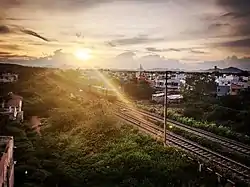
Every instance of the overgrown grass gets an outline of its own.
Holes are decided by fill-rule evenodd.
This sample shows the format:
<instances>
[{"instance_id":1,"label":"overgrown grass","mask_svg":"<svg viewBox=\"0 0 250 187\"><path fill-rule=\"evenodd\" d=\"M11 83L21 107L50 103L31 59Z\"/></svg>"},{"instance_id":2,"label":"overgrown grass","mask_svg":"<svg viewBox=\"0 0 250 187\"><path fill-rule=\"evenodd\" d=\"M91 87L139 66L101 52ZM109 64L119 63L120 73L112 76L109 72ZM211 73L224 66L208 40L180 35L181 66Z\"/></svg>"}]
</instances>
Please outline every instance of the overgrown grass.
<instances>
[{"instance_id":1,"label":"overgrown grass","mask_svg":"<svg viewBox=\"0 0 250 187\"><path fill-rule=\"evenodd\" d=\"M168 117L171 119L179 122L193 127L202 129L216 134L222 136L241 142L246 144L250 145L250 137L247 135L233 131L231 128L220 125L213 123L205 121L198 121L192 118L186 117L181 114L180 110L176 109L178 110L169 109L168 112ZM156 107L152 106L148 106L144 104L137 104L138 107L161 116L163 116L163 107L160 105L156 105Z\"/></svg>"}]
</instances>

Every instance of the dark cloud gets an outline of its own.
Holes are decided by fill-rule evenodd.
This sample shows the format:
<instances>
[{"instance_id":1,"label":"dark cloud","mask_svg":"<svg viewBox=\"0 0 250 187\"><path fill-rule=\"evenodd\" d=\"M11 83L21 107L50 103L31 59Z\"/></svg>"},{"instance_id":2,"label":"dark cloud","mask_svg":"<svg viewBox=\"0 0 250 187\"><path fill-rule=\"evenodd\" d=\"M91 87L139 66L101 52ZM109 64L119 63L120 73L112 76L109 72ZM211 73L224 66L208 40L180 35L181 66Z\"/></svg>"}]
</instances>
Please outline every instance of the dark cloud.
<instances>
[{"instance_id":1,"label":"dark cloud","mask_svg":"<svg viewBox=\"0 0 250 187\"><path fill-rule=\"evenodd\" d=\"M5 55L9 55L11 53L7 52L1 52L0 50L0 56Z\"/></svg>"},{"instance_id":2,"label":"dark cloud","mask_svg":"<svg viewBox=\"0 0 250 187\"><path fill-rule=\"evenodd\" d=\"M221 17L227 17L236 19L240 18L244 18L250 16L250 11L248 12L228 12L222 15Z\"/></svg>"},{"instance_id":3,"label":"dark cloud","mask_svg":"<svg viewBox=\"0 0 250 187\"><path fill-rule=\"evenodd\" d=\"M219 67L219 68L236 67L245 70L250 70L250 57L244 57L240 58L236 56L231 56L222 60L210 61L206 61L202 63L196 64L195 66L200 69L209 69L215 66Z\"/></svg>"},{"instance_id":4,"label":"dark cloud","mask_svg":"<svg viewBox=\"0 0 250 187\"><path fill-rule=\"evenodd\" d=\"M150 47L146 48L147 51L152 52L163 52L163 49L158 49L153 47Z\"/></svg>"},{"instance_id":5,"label":"dark cloud","mask_svg":"<svg viewBox=\"0 0 250 187\"><path fill-rule=\"evenodd\" d=\"M213 23L209 25L208 30L212 31L211 30L213 31L216 30L226 27L228 27L232 26L228 23Z\"/></svg>"},{"instance_id":6,"label":"dark cloud","mask_svg":"<svg viewBox=\"0 0 250 187\"><path fill-rule=\"evenodd\" d=\"M249 11L250 3L250 1L248 0L217 0L217 4L226 8L230 10L235 10L233 11L239 12L243 11L245 12Z\"/></svg>"},{"instance_id":7,"label":"dark cloud","mask_svg":"<svg viewBox=\"0 0 250 187\"><path fill-rule=\"evenodd\" d=\"M6 18L5 19L5 20L16 21L30 20L32 19L22 18L16 18L12 17L8 17ZM33 20L34 20L34 19L33 18Z\"/></svg>"},{"instance_id":8,"label":"dark cloud","mask_svg":"<svg viewBox=\"0 0 250 187\"><path fill-rule=\"evenodd\" d=\"M217 43L212 44L212 47L219 47L234 48L244 48L250 50L250 38L245 38L247 39L234 40L225 42Z\"/></svg>"},{"instance_id":9,"label":"dark cloud","mask_svg":"<svg viewBox=\"0 0 250 187\"><path fill-rule=\"evenodd\" d=\"M116 47L116 45L111 42L107 42L106 44L111 47Z\"/></svg>"},{"instance_id":10,"label":"dark cloud","mask_svg":"<svg viewBox=\"0 0 250 187\"><path fill-rule=\"evenodd\" d=\"M116 46L118 46L133 45L140 44L151 43L164 41L166 39L164 38L151 38L146 35L141 35L131 38L125 38L113 40L108 42L109 45Z\"/></svg>"},{"instance_id":11,"label":"dark cloud","mask_svg":"<svg viewBox=\"0 0 250 187\"><path fill-rule=\"evenodd\" d=\"M8 26L4 25L0 25L0 34L7 34L11 32L10 28Z\"/></svg>"},{"instance_id":12,"label":"dark cloud","mask_svg":"<svg viewBox=\"0 0 250 187\"><path fill-rule=\"evenodd\" d=\"M51 40L41 35L34 31L27 29L22 28L18 26L14 26L10 27L6 25L0 25L0 34L5 34L16 33L21 32L25 34L33 36L41 39L47 42L51 41Z\"/></svg>"},{"instance_id":13,"label":"dark cloud","mask_svg":"<svg viewBox=\"0 0 250 187\"><path fill-rule=\"evenodd\" d=\"M224 19L222 18L230 19L232 24L235 26L233 27L231 35L234 36L250 36L250 1L248 0L215 0L217 1L217 5L221 6L225 11L225 12L220 18Z\"/></svg>"},{"instance_id":14,"label":"dark cloud","mask_svg":"<svg viewBox=\"0 0 250 187\"><path fill-rule=\"evenodd\" d=\"M51 41L47 38L45 37L44 37L37 33L31 30L25 29L20 29L20 31L26 34L39 38L47 42Z\"/></svg>"}]
</instances>

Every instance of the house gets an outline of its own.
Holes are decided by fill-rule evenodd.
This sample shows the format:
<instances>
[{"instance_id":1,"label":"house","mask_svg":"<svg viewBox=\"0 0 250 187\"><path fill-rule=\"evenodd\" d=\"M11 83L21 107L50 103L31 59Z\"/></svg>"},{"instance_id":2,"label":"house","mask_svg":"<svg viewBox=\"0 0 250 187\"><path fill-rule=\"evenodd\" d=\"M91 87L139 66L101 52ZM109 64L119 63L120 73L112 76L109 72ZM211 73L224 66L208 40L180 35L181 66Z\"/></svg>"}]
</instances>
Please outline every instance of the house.
<instances>
[{"instance_id":1,"label":"house","mask_svg":"<svg viewBox=\"0 0 250 187\"><path fill-rule=\"evenodd\" d=\"M241 92L240 91L244 89L244 85L241 85L232 83L230 87L230 95L237 95Z\"/></svg>"},{"instance_id":2,"label":"house","mask_svg":"<svg viewBox=\"0 0 250 187\"><path fill-rule=\"evenodd\" d=\"M167 80L167 84L168 92L173 93L179 93L181 88L182 82L180 79L171 79L173 78ZM165 90L166 84L166 80L164 79L157 79L153 82L155 82L154 84L154 88L163 90L164 88Z\"/></svg>"},{"instance_id":3,"label":"house","mask_svg":"<svg viewBox=\"0 0 250 187\"><path fill-rule=\"evenodd\" d=\"M0 82L5 83L9 83L16 82L18 79L18 75L16 74L8 73L4 73L0 75Z\"/></svg>"},{"instance_id":4,"label":"house","mask_svg":"<svg viewBox=\"0 0 250 187\"><path fill-rule=\"evenodd\" d=\"M217 96L219 97L223 96L230 95L230 86L228 85L218 85L217 88Z\"/></svg>"},{"instance_id":5,"label":"house","mask_svg":"<svg viewBox=\"0 0 250 187\"><path fill-rule=\"evenodd\" d=\"M216 81L217 85L217 96L222 97L220 96L233 95L238 95L240 92L241 91L245 89L248 89L249 87L248 77L243 77L232 75L228 75L230 76L223 76L217 77Z\"/></svg>"},{"instance_id":6,"label":"house","mask_svg":"<svg viewBox=\"0 0 250 187\"><path fill-rule=\"evenodd\" d=\"M14 187L14 169L13 152L14 142L13 137L9 136L0 136L0 148L1 152L0 169L0 186L9 187Z\"/></svg>"},{"instance_id":7,"label":"house","mask_svg":"<svg viewBox=\"0 0 250 187\"><path fill-rule=\"evenodd\" d=\"M168 75L167 85L168 91L169 92L172 94L176 94L180 93L181 86L186 84L186 75L184 74L179 74L178 73L174 74ZM165 89L166 84L166 80L165 75L158 75L160 76L155 76L154 84L154 88L161 90Z\"/></svg>"},{"instance_id":8,"label":"house","mask_svg":"<svg viewBox=\"0 0 250 187\"><path fill-rule=\"evenodd\" d=\"M11 92L8 94L7 100L5 101L6 103L6 107L9 108L9 107L14 108L16 107L20 112L22 107L22 102L23 98L20 96L16 95Z\"/></svg>"},{"instance_id":9,"label":"house","mask_svg":"<svg viewBox=\"0 0 250 187\"><path fill-rule=\"evenodd\" d=\"M15 95L11 92L10 92L7 97L3 98L2 99L1 107L0 110L0 114L2 115L9 116L9 119L12 120L16 120L23 121L22 101L24 99L21 96Z\"/></svg>"}]
</instances>

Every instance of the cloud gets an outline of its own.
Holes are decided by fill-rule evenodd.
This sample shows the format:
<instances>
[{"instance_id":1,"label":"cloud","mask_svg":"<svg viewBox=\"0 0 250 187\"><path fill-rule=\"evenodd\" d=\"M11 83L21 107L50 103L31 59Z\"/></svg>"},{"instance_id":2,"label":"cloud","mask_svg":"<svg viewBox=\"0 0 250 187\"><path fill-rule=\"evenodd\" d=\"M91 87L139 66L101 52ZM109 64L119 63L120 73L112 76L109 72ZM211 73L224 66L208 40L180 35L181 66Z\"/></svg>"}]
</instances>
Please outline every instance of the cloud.
<instances>
[{"instance_id":1,"label":"cloud","mask_svg":"<svg viewBox=\"0 0 250 187\"><path fill-rule=\"evenodd\" d=\"M51 41L47 38L45 37L44 37L37 33L31 30L25 29L20 29L20 31L28 35L30 35L41 39L47 42Z\"/></svg>"},{"instance_id":2,"label":"cloud","mask_svg":"<svg viewBox=\"0 0 250 187\"><path fill-rule=\"evenodd\" d=\"M18 26L14 26L10 27L6 25L0 25L0 34L15 34L19 32L29 35L39 38L47 42L51 41L51 40L41 35L34 31L28 29L22 28Z\"/></svg>"},{"instance_id":3,"label":"cloud","mask_svg":"<svg viewBox=\"0 0 250 187\"><path fill-rule=\"evenodd\" d=\"M148 55L139 57L132 51L122 53L113 58L105 59L97 62L91 65L96 66L103 68L128 69L138 69L141 63L144 69L153 69L157 68L168 69L179 69L188 71L189 70L204 70L212 68L217 65L220 68L233 67L237 67L246 70L250 70L250 57L244 57L240 58L236 56L228 57L222 60L208 61L201 62L197 62L197 59L190 58L188 59L182 59L182 61L175 59L171 59L155 54ZM39 58L35 58L30 56L24 55L19 55L8 52L0 52L0 62L7 62L18 63L22 65L27 65L49 67L54 67L61 68L68 67L72 68L79 67L79 61L74 64L75 60L73 55L64 52L60 49L57 49L52 55L48 55L44 57ZM187 60L189 63L182 62Z\"/></svg>"},{"instance_id":4,"label":"cloud","mask_svg":"<svg viewBox=\"0 0 250 187\"><path fill-rule=\"evenodd\" d=\"M230 9L228 10L233 10L238 12L242 11L247 12L249 11L250 3L250 1L248 0L236 0L238 1L232 0L217 0L217 4L224 7Z\"/></svg>"},{"instance_id":5,"label":"cloud","mask_svg":"<svg viewBox=\"0 0 250 187\"><path fill-rule=\"evenodd\" d=\"M224 9L225 11L226 12L222 15L221 15L219 19L223 18L230 19L231 23L235 26L232 31L232 35L237 36L250 36L250 1L248 0L216 0L218 5Z\"/></svg>"},{"instance_id":6,"label":"cloud","mask_svg":"<svg viewBox=\"0 0 250 187\"><path fill-rule=\"evenodd\" d=\"M150 52L181 52L186 51L191 53L200 54L206 54L207 52L199 50L196 49L202 49L203 47L183 48L172 48L160 49L152 47L147 47L146 50Z\"/></svg>"},{"instance_id":7,"label":"cloud","mask_svg":"<svg viewBox=\"0 0 250 187\"><path fill-rule=\"evenodd\" d=\"M130 38L126 38L118 39L107 42L109 44L107 45L114 46L123 46L130 45L143 44L150 43L161 42L165 40L165 38L151 38L145 35L141 35L134 37Z\"/></svg>"},{"instance_id":8,"label":"cloud","mask_svg":"<svg viewBox=\"0 0 250 187\"><path fill-rule=\"evenodd\" d=\"M228 12L220 16L223 17L227 17L236 19L240 18L244 18L250 16L250 11L248 12Z\"/></svg>"},{"instance_id":9,"label":"cloud","mask_svg":"<svg viewBox=\"0 0 250 187\"><path fill-rule=\"evenodd\" d=\"M16 54L9 52L0 52L0 62L6 62L15 61L30 60L34 58L35 57L33 57L26 55L22 55Z\"/></svg>"},{"instance_id":10,"label":"cloud","mask_svg":"<svg viewBox=\"0 0 250 187\"><path fill-rule=\"evenodd\" d=\"M21 49L19 45L15 44L10 44L2 43L0 40L0 49L11 50L20 50Z\"/></svg>"},{"instance_id":11,"label":"cloud","mask_svg":"<svg viewBox=\"0 0 250 187\"><path fill-rule=\"evenodd\" d=\"M107 45L111 47L116 47L116 45L111 42L106 42L106 46Z\"/></svg>"},{"instance_id":12,"label":"cloud","mask_svg":"<svg viewBox=\"0 0 250 187\"><path fill-rule=\"evenodd\" d=\"M134 52L130 51L126 52L120 54L116 56L117 59L124 58L125 59L129 58L133 58L136 54Z\"/></svg>"},{"instance_id":13,"label":"cloud","mask_svg":"<svg viewBox=\"0 0 250 187\"><path fill-rule=\"evenodd\" d=\"M217 43L212 44L213 47L219 47L234 48L248 48L246 49L250 50L250 38L245 38L247 39L234 40L225 42Z\"/></svg>"},{"instance_id":14,"label":"cloud","mask_svg":"<svg viewBox=\"0 0 250 187\"><path fill-rule=\"evenodd\" d=\"M199 50L195 50L191 49L190 52L190 53L201 54L207 54L208 52L203 51Z\"/></svg>"},{"instance_id":15,"label":"cloud","mask_svg":"<svg viewBox=\"0 0 250 187\"><path fill-rule=\"evenodd\" d=\"M157 54L152 54L139 57L135 53L131 51L132 52L128 52L122 53L113 58L107 59L103 62L101 63L104 67L108 68L127 69L138 69L141 63L144 69L163 68L173 69L180 68L187 68L187 66L179 61L179 60L172 59L168 59L163 56L161 56Z\"/></svg>"},{"instance_id":16,"label":"cloud","mask_svg":"<svg viewBox=\"0 0 250 187\"><path fill-rule=\"evenodd\" d=\"M228 23L213 23L209 25L208 30L211 30L212 31L227 27L228 27L232 26Z\"/></svg>"},{"instance_id":17,"label":"cloud","mask_svg":"<svg viewBox=\"0 0 250 187\"><path fill-rule=\"evenodd\" d=\"M219 67L219 68L236 67L245 70L250 70L250 57L244 57L240 58L236 56L230 56L232 57L228 57L222 60L209 61L205 61L201 63L196 64L197 69L209 69L215 66Z\"/></svg>"},{"instance_id":18,"label":"cloud","mask_svg":"<svg viewBox=\"0 0 250 187\"><path fill-rule=\"evenodd\" d=\"M174 52L178 52L182 51L182 49L170 48L164 49L160 49L152 47L149 47L145 49L150 52L172 52L170 51Z\"/></svg>"},{"instance_id":19,"label":"cloud","mask_svg":"<svg viewBox=\"0 0 250 187\"><path fill-rule=\"evenodd\" d=\"M0 25L0 34L6 34L11 32L11 31L8 26L4 25Z\"/></svg>"}]
</instances>

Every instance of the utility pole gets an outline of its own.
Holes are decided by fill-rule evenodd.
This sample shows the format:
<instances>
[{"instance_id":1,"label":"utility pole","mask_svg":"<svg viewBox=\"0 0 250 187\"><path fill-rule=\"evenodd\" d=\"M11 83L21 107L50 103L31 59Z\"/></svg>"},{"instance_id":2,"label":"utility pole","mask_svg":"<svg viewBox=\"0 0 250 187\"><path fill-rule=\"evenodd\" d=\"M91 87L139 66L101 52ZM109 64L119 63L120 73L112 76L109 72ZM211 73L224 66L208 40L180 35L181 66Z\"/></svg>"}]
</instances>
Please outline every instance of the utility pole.
<instances>
[{"instance_id":1,"label":"utility pole","mask_svg":"<svg viewBox=\"0 0 250 187\"><path fill-rule=\"evenodd\" d=\"M165 92L164 107L164 146L166 146L166 135L167 121L167 101L168 103L167 98L167 94L168 90L167 85L168 76L168 72L166 70L165 75L166 76L165 79L166 83L165 84Z\"/></svg>"}]
</instances>

